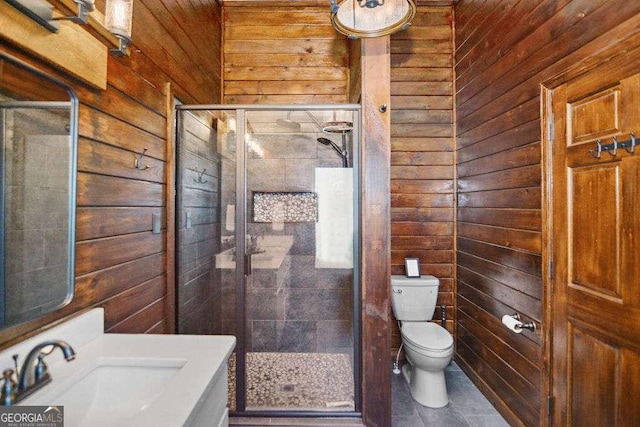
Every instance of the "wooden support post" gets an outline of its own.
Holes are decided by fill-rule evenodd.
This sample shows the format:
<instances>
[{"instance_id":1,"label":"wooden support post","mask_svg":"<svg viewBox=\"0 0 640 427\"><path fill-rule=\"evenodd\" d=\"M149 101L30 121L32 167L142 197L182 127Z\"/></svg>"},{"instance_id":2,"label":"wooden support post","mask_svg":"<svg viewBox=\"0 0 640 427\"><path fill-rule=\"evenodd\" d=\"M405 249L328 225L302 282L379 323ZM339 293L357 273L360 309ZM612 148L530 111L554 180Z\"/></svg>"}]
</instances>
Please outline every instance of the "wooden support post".
<instances>
[{"instance_id":1,"label":"wooden support post","mask_svg":"<svg viewBox=\"0 0 640 427\"><path fill-rule=\"evenodd\" d=\"M390 113L390 38L386 37L362 39L362 106L363 128L362 161L362 216L361 222L362 244L362 317L363 391L363 420L367 426L391 426L391 368L389 359L390 345L390 283Z\"/></svg>"},{"instance_id":2,"label":"wooden support post","mask_svg":"<svg viewBox=\"0 0 640 427\"><path fill-rule=\"evenodd\" d=\"M166 187L166 208L165 212L166 232L166 277L167 323L167 333L171 334L175 334L177 330L176 325L176 279L175 275L176 253L176 235L175 222L176 208L175 203L176 191L175 180L176 158L175 122L174 95L171 83L166 83L164 88L167 126L166 127L166 171L165 175Z\"/></svg>"}]
</instances>

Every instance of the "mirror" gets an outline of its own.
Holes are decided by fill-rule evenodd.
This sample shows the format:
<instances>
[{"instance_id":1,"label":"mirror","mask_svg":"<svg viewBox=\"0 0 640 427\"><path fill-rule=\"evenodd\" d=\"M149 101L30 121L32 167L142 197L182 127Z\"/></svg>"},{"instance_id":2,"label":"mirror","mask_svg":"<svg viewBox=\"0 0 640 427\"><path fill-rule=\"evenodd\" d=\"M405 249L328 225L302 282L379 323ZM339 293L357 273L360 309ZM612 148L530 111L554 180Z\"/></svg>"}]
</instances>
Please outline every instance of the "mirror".
<instances>
[{"instance_id":1,"label":"mirror","mask_svg":"<svg viewBox=\"0 0 640 427\"><path fill-rule=\"evenodd\" d=\"M0 329L36 318L65 305L72 300L74 279L75 203L78 103L76 95L68 85L7 54L0 53L0 215Z\"/></svg>"}]
</instances>

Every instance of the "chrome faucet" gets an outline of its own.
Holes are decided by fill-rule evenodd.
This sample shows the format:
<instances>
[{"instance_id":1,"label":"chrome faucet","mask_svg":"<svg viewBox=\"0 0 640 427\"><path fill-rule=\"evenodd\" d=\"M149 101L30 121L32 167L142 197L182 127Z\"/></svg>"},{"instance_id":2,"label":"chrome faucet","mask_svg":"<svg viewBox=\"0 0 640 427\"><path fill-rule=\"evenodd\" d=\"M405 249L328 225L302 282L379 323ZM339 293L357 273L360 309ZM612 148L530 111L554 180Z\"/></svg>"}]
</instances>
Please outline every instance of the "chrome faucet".
<instances>
[{"instance_id":1,"label":"chrome faucet","mask_svg":"<svg viewBox=\"0 0 640 427\"><path fill-rule=\"evenodd\" d=\"M29 352L24 361L21 369L17 369L17 355L13 356L16 364L16 374L18 377L17 386L13 378L13 370L5 370L3 374L4 382L2 389L2 400L1 404L7 406L20 401L24 399L51 381L51 377L48 371L44 358L53 352L56 347L61 349L64 357L67 362L74 360L76 356L75 352L69 344L61 340L50 340L38 344ZM42 351L49 346L53 348L47 352Z\"/></svg>"}]
</instances>

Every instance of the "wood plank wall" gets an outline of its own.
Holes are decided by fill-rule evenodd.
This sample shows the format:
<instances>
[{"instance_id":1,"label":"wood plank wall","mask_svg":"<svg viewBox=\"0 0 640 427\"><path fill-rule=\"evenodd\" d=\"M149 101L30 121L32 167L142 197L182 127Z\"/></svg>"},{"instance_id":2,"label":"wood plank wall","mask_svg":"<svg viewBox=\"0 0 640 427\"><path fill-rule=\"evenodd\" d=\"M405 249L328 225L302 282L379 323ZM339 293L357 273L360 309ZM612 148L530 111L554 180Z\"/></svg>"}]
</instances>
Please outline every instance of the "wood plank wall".
<instances>
[{"instance_id":1,"label":"wood plank wall","mask_svg":"<svg viewBox=\"0 0 640 427\"><path fill-rule=\"evenodd\" d=\"M231 104L327 104L348 102L349 70L347 39L335 31L331 25L329 4L325 7L265 7L253 1L242 4L230 3L224 7L224 40L223 44L224 58L223 72L224 82L224 102Z\"/></svg>"},{"instance_id":2,"label":"wood plank wall","mask_svg":"<svg viewBox=\"0 0 640 427\"><path fill-rule=\"evenodd\" d=\"M0 48L68 81L78 93L81 102L79 139L76 254L76 290L72 304L43 318L0 332L0 346L4 347L51 323L89 307L104 307L106 328L109 332L172 333L173 320L172 305L166 298L168 291L166 258L168 253L166 230L166 181L168 142L168 98L174 93L187 102L220 102L220 43L221 9L215 0L199 2L170 2L162 0L142 0L134 6L133 43L130 58L108 57L108 88L104 91L89 89L57 70L0 41ZM163 233L151 234L151 213L161 213L163 220ZM145 170L134 169L134 158L145 148L149 149L142 162L150 167ZM172 92L167 91L167 83L171 84Z\"/></svg>"},{"instance_id":3,"label":"wood plank wall","mask_svg":"<svg viewBox=\"0 0 640 427\"><path fill-rule=\"evenodd\" d=\"M453 332L455 311L454 258L454 159L453 118L453 36L451 7L419 7L411 26L407 31L394 34L391 38L391 214L391 274L404 274L404 258L419 257L421 274L434 275L441 280L437 305L446 305L447 329ZM392 328L392 355L394 359L401 340L398 328L395 324ZM434 319L440 319L440 308L434 314Z\"/></svg>"},{"instance_id":4,"label":"wood plank wall","mask_svg":"<svg viewBox=\"0 0 640 427\"><path fill-rule=\"evenodd\" d=\"M222 287L221 269L215 266L215 255L221 252L221 157L218 151L216 120L207 112L181 112L182 126L180 140L184 143L178 148L177 173L181 178L179 182L176 214L177 218L176 254L177 264L177 315L178 333L185 334L211 335L226 333L222 329Z\"/></svg>"},{"instance_id":5,"label":"wood plank wall","mask_svg":"<svg viewBox=\"0 0 640 427\"><path fill-rule=\"evenodd\" d=\"M605 57L623 39L638 35L639 2L593 0L533 1L484 1L461 0L455 7L456 35L455 47L458 199L457 226L457 323L456 360L497 407L512 425L539 425L547 392L544 388L543 340L540 333L511 334L500 322L502 315L519 312L526 321L533 320L540 325L543 318L542 253L540 85L569 69L578 74L597 62L593 59Z\"/></svg>"}]
</instances>

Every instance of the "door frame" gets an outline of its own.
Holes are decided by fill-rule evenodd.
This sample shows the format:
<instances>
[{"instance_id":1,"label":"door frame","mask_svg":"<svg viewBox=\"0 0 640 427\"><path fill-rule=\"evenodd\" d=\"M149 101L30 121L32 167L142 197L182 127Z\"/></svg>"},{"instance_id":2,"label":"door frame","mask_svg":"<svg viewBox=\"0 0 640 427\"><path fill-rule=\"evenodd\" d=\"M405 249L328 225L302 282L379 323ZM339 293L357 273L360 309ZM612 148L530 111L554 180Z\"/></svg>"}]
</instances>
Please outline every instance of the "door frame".
<instances>
[{"instance_id":1,"label":"door frame","mask_svg":"<svg viewBox=\"0 0 640 427\"><path fill-rule=\"evenodd\" d=\"M553 300L553 246L553 173L552 162L554 135L553 125L554 121L552 106L552 97L553 89L541 84L541 133L542 199L541 203L542 225L542 270L543 292L542 298L543 308L542 348L543 356L543 372L541 392L541 411L540 418L542 427L552 425L554 410L552 367L553 363L553 342L552 327L554 319Z\"/></svg>"}]
</instances>

